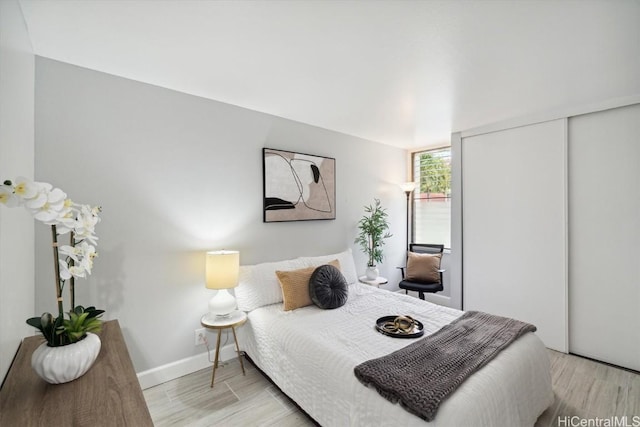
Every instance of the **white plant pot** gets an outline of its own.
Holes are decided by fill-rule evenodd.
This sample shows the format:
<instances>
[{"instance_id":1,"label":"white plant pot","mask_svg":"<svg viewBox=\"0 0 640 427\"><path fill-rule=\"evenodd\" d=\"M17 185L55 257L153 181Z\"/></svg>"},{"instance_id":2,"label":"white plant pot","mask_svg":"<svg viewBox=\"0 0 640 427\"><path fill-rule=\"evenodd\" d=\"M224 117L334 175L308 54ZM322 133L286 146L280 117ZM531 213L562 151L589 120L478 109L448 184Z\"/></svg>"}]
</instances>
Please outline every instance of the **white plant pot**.
<instances>
[{"instance_id":1,"label":"white plant pot","mask_svg":"<svg viewBox=\"0 0 640 427\"><path fill-rule=\"evenodd\" d=\"M379 275L379 270L374 266L372 267L367 267L366 271L365 272L366 278L369 280L375 280Z\"/></svg>"},{"instance_id":2,"label":"white plant pot","mask_svg":"<svg viewBox=\"0 0 640 427\"><path fill-rule=\"evenodd\" d=\"M51 384L59 384L72 381L84 375L94 363L100 351L101 346L101 342L98 336L92 333L87 333L86 337L80 341L69 345L57 347L49 347L46 342L37 347L32 356L31 361L32 369L43 379Z\"/></svg>"}]
</instances>

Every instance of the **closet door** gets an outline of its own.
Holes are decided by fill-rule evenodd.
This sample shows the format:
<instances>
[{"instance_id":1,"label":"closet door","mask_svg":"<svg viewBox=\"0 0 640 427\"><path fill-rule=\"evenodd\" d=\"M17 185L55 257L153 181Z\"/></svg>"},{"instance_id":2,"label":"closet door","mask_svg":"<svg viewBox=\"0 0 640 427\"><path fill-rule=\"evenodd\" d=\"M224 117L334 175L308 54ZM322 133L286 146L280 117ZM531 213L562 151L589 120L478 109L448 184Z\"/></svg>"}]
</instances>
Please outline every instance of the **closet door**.
<instances>
[{"instance_id":1,"label":"closet door","mask_svg":"<svg viewBox=\"0 0 640 427\"><path fill-rule=\"evenodd\" d=\"M566 205L566 118L473 136L462 136L462 163L463 309L478 310L515 318L532 323L538 327L538 335L547 347L567 352Z\"/></svg>"},{"instance_id":2,"label":"closet door","mask_svg":"<svg viewBox=\"0 0 640 427\"><path fill-rule=\"evenodd\" d=\"M625 107L574 117L569 120L569 335L570 352L640 371L640 105Z\"/></svg>"}]
</instances>

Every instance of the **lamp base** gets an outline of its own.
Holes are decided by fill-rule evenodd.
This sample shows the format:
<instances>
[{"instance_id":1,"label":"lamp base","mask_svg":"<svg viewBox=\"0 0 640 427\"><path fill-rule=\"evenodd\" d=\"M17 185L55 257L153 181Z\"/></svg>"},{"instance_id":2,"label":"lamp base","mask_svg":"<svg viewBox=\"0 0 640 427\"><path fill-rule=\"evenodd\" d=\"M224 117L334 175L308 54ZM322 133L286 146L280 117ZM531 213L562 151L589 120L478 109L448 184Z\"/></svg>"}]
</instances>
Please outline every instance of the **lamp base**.
<instances>
[{"instance_id":1,"label":"lamp base","mask_svg":"<svg viewBox=\"0 0 640 427\"><path fill-rule=\"evenodd\" d=\"M209 304L209 318L213 320L213 319L217 318L221 319L230 315L236 308L236 301L234 297L229 293L227 289L221 289L217 291L215 296L210 299Z\"/></svg>"}]
</instances>

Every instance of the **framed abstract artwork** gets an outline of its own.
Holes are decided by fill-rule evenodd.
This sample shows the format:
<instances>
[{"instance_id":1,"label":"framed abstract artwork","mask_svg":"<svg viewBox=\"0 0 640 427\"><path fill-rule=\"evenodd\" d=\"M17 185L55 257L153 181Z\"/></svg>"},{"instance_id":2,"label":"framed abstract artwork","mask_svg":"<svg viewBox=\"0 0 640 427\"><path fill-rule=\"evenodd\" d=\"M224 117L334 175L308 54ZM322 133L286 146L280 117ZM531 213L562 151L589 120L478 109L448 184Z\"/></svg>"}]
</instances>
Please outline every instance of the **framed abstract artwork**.
<instances>
[{"instance_id":1,"label":"framed abstract artwork","mask_svg":"<svg viewBox=\"0 0 640 427\"><path fill-rule=\"evenodd\" d=\"M308 220L328 220L336 218L335 193L335 159L331 158L268 148L263 148L263 222L299 221Z\"/></svg>"}]
</instances>

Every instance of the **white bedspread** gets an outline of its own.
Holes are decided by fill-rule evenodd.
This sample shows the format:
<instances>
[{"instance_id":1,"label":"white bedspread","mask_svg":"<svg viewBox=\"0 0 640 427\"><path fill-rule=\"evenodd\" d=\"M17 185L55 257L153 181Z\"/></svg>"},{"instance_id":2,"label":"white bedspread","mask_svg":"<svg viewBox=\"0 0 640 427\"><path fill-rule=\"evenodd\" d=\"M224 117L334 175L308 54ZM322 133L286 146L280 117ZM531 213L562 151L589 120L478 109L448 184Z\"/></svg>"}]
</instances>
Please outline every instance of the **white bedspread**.
<instances>
[{"instance_id":1,"label":"white bedspread","mask_svg":"<svg viewBox=\"0 0 640 427\"><path fill-rule=\"evenodd\" d=\"M538 417L553 401L549 359L543 344L533 333L526 334L502 352L490 363L472 376L448 399L442 404L434 421L428 423L383 398L373 389L365 387L356 378L353 372L354 367L363 361L382 356L409 344L414 340L387 337L374 330L375 320L384 315L409 315L421 321L425 327L425 334L430 334L461 315L459 311L426 302L400 294L357 284L351 286L349 300L343 307L333 310L321 310L314 306L284 312L280 303L259 308L250 312L247 324L238 330L241 347L268 376L312 417L323 426L399 426L418 425L443 426L532 426Z\"/></svg>"}]
</instances>

